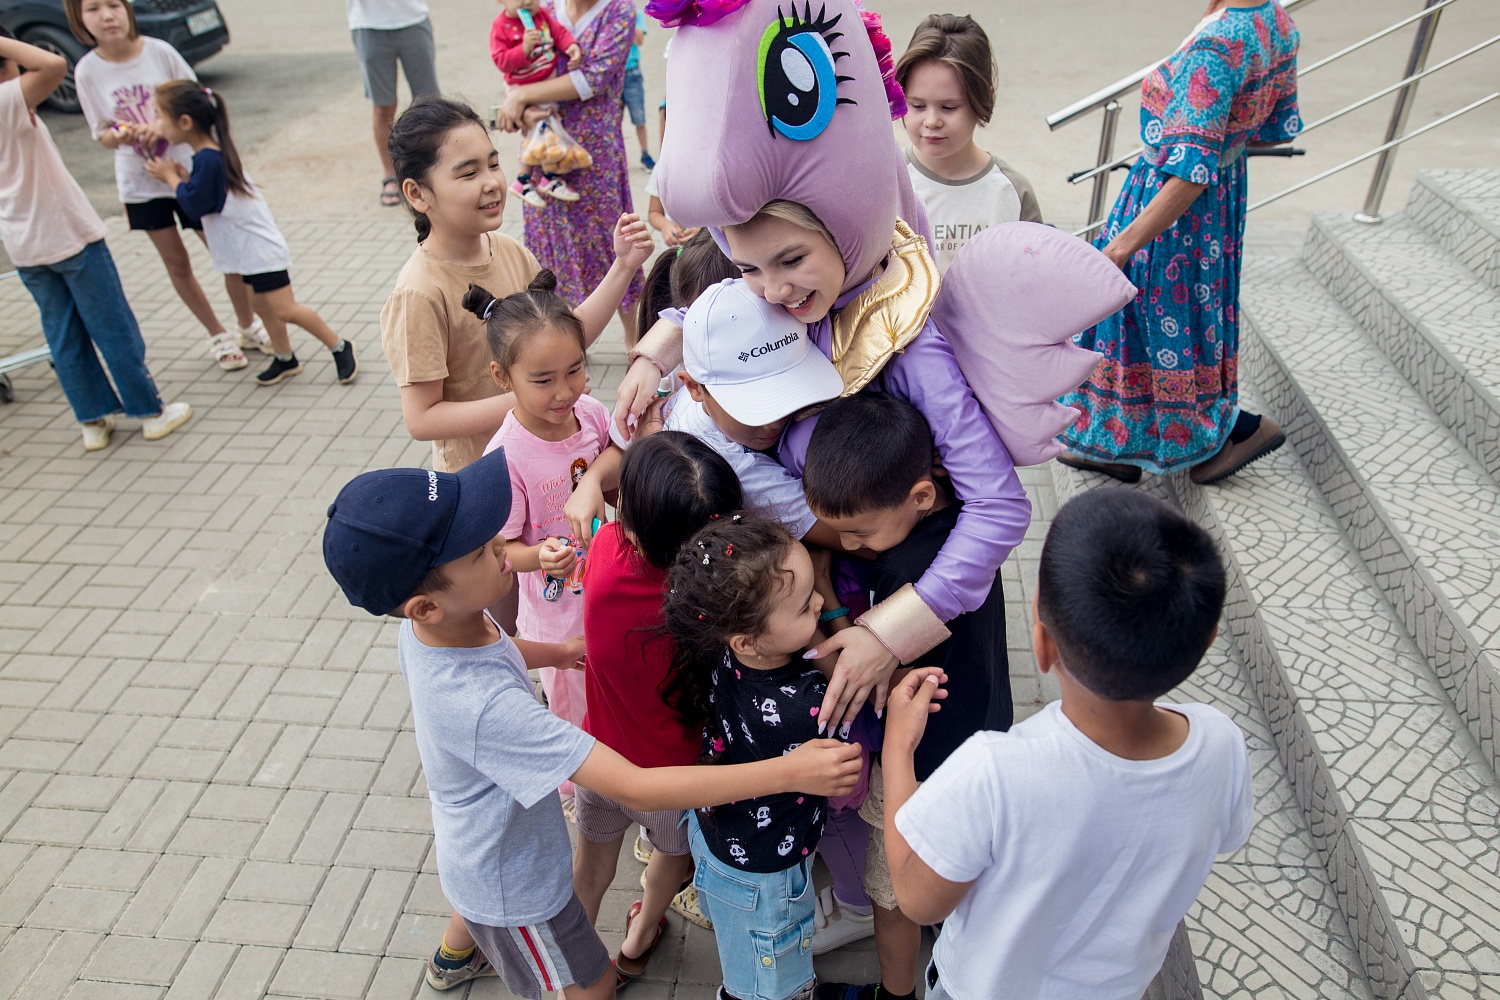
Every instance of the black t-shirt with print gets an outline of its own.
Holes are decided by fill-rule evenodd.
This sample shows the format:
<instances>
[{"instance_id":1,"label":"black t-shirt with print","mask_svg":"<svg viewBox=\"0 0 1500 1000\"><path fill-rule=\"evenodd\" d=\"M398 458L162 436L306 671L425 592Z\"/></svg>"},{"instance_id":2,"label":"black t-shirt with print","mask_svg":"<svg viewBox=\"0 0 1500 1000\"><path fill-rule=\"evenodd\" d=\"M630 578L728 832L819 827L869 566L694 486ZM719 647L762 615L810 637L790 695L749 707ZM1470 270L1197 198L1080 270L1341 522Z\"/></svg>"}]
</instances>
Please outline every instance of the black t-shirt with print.
<instances>
[{"instance_id":1,"label":"black t-shirt with print","mask_svg":"<svg viewBox=\"0 0 1500 1000\"><path fill-rule=\"evenodd\" d=\"M826 677L798 657L786 666L767 671L744 667L729 652L713 675L710 695L713 713L705 734L706 752L718 761L732 765L776 758L817 737L817 714L826 690ZM826 798L785 792L729 804L697 814L708 847L719 861L745 871L767 873L786 870L809 857L821 834L827 811Z\"/></svg>"}]
</instances>

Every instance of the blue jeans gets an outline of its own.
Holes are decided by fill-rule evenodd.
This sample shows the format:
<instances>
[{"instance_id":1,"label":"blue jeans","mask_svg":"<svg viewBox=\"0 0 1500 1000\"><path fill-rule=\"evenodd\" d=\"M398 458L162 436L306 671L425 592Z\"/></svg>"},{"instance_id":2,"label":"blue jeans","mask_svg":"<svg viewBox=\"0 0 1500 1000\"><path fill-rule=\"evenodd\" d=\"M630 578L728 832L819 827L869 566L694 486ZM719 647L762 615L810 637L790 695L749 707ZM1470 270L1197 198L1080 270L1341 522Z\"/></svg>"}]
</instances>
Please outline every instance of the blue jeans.
<instances>
[{"instance_id":1,"label":"blue jeans","mask_svg":"<svg viewBox=\"0 0 1500 1000\"><path fill-rule=\"evenodd\" d=\"M812 949L815 892L809 858L786 870L773 873L744 872L721 862L707 847L696 814L689 811L689 837L696 868L694 879L703 912L714 925L725 990L744 1000L787 1000L812 987L814 977Z\"/></svg>"},{"instance_id":2,"label":"blue jeans","mask_svg":"<svg viewBox=\"0 0 1500 1000\"><path fill-rule=\"evenodd\" d=\"M638 66L625 70L621 102L628 111L632 124L636 126L646 125L643 76Z\"/></svg>"},{"instance_id":3,"label":"blue jeans","mask_svg":"<svg viewBox=\"0 0 1500 1000\"><path fill-rule=\"evenodd\" d=\"M39 307L45 337L59 381L79 423L92 422L122 411L131 418L157 417L163 410L161 398L145 362L145 345L106 243L99 239L63 261L47 265L18 267L19 275ZM113 386L99 361L101 353L115 382Z\"/></svg>"}]
</instances>

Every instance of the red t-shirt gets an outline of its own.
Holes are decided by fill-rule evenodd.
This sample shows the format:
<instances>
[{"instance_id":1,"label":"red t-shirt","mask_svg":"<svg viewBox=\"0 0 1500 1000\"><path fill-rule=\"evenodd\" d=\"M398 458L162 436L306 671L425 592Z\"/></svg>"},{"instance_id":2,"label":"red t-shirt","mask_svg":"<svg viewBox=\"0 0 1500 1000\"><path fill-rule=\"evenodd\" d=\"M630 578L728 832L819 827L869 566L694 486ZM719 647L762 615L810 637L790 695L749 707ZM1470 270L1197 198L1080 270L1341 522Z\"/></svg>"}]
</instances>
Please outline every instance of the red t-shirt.
<instances>
[{"instance_id":1,"label":"red t-shirt","mask_svg":"<svg viewBox=\"0 0 1500 1000\"><path fill-rule=\"evenodd\" d=\"M642 560L625 539L617 521L604 525L589 547L584 574L584 632L587 654L585 731L639 767L682 766L699 763L702 751L701 729L686 729L659 693L671 671L672 642L654 630L661 625L666 575Z\"/></svg>"}]
</instances>

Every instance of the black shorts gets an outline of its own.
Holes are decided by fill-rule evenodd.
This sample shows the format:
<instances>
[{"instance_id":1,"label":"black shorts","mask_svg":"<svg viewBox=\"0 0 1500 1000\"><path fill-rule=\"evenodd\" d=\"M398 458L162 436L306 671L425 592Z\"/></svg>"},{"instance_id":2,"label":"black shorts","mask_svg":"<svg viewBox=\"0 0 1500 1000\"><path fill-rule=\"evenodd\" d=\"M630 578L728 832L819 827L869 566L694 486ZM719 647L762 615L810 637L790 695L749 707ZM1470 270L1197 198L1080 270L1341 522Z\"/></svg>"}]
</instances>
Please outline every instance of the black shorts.
<instances>
[{"instance_id":1,"label":"black shorts","mask_svg":"<svg viewBox=\"0 0 1500 1000\"><path fill-rule=\"evenodd\" d=\"M174 197L163 197L141 203L125 204L129 230L144 231L154 231L173 228L177 224L183 229L202 230L201 221L192 218L186 214Z\"/></svg>"},{"instance_id":2,"label":"black shorts","mask_svg":"<svg viewBox=\"0 0 1500 1000\"><path fill-rule=\"evenodd\" d=\"M250 285L254 293L261 294L271 292L291 285L289 274L285 269L279 271L242 275L243 283Z\"/></svg>"}]
</instances>

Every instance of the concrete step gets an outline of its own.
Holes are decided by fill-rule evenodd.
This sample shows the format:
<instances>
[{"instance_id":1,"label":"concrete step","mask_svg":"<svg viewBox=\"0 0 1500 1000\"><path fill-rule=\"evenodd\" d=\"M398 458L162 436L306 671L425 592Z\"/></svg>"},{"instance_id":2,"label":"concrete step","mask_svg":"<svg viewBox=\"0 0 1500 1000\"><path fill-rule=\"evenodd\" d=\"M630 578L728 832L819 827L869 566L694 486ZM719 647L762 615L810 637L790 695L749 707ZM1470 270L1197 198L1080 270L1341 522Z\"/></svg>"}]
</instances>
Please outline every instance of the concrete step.
<instances>
[{"instance_id":1,"label":"concrete step","mask_svg":"<svg viewBox=\"0 0 1500 1000\"><path fill-rule=\"evenodd\" d=\"M1212 1000L1372 1000L1365 964L1340 904L1339 896L1291 776L1299 761L1283 752L1245 659L1226 625L1199 670L1167 700L1209 702L1229 714L1246 734L1255 780L1256 826L1244 849L1218 862L1185 921L1201 995ZM1108 487L1111 482L1051 463L1060 504L1082 489ZM1157 984L1167 980L1175 987L1184 978L1179 970L1165 969ZM1166 496L1166 481L1152 477L1143 487Z\"/></svg>"},{"instance_id":2,"label":"concrete step","mask_svg":"<svg viewBox=\"0 0 1500 1000\"><path fill-rule=\"evenodd\" d=\"M1398 214L1375 226L1362 225L1342 216L1315 216L1302 255L1310 269L1409 382L1416 387L1446 425L1492 476L1500 476L1500 292L1480 279L1412 219Z\"/></svg>"},{"instance_id":3,"label":"concrete step","mask_svg":"<svg viewBox=\"0 0 1500 1000\"><path fill-rule=\"evenodd\" d=\"M1365 968L1375 997L1500 999L1500 790L1487 760L1430 666L1354 547L1292 443L1246 472L1215 487L1197 488L1182 474L1169 480L1184 510L1215 534L1232 568L1229 624L1267 716ZM1264 404L1242 382L1251 409Z\"/></svg>"},{"instance_id":4,"label":"concrete step","mask_svg":"<svg viewBox=\"0 0 1500 1000\"><path fill-rule=\"evenodd\" d=\"M1500 168L1462 170L1432 170L1420 172L1407 207L1407 215L1420 225L1444 247L1491 287L1500 290Z\"/></svg>"},{"instance_id":5,"label":"concrete step","mask_svg":"<svg viewBox=\"0 0 1500 1000\"><path fill-rule=\"evenodd\" d=\"M1403 623L1476 740L1492 772L1500 769L1500 612L1500 488L1300 261L1272 258L1247 261L1242 288L1241 368L1261 389L1270 411L1281 419L1315 481L1391 606L1400 610Z\"/></svg>"}]
</instances>

